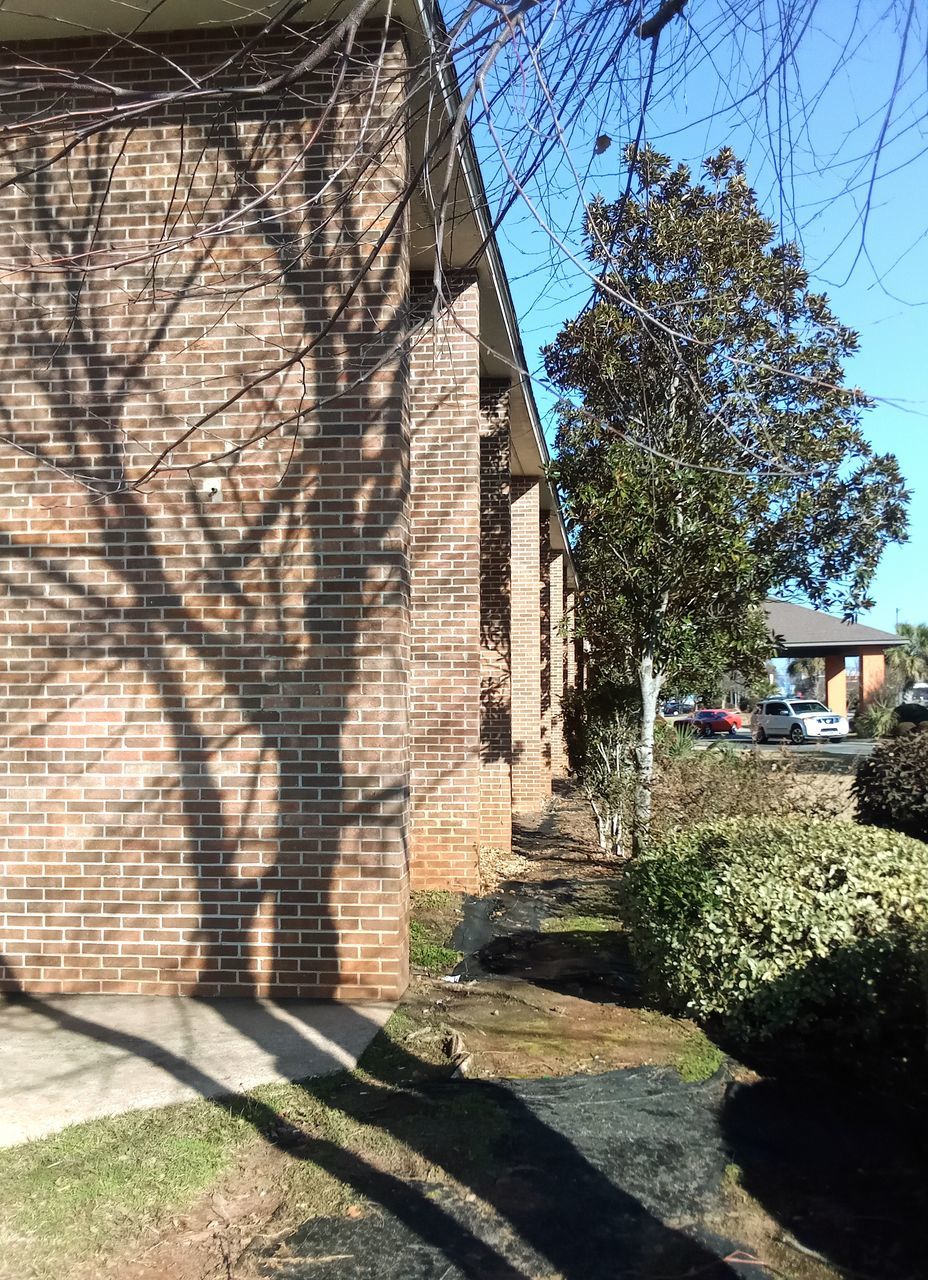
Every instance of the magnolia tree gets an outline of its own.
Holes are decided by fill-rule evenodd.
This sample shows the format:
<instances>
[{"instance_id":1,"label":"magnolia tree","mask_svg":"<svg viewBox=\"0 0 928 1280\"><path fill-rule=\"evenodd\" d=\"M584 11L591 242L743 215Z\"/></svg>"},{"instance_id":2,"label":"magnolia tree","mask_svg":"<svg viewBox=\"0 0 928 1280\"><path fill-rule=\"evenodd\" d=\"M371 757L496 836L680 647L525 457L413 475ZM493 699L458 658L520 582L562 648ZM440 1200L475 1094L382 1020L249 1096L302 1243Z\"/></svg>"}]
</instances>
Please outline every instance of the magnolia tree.
<instances>
[{"instance_id":1,"label":"magnolia tree","mask_svg":"<svg viewBox=\"0 0 928 1280\"><path fill-rule=\"evenodd\" d=\"M592 203L586 214L586 252L598 278L594 298L545 351L546 369L562 396L553 476L563 496L583 585L578 612L578 626L606 670L625 664L640 688L635 821L638 844L650 826L654 731L658 699L665 682L691 670L706 678L728 667L745 671L770 652L760 604L769 592L793 590L816 606L839 607L848 615L869 605L868 588L885 544L905 539L907 493L894 456L875 454L859 427L867 398L845 383L845 363L857 348L857 335L837 320L823 294L811 290L799 248L777 240L775 224L762 213L737 158L728 148L707 159L701 179L655 150L628 148L628 197Z\"/></svg>"}]
</instances>

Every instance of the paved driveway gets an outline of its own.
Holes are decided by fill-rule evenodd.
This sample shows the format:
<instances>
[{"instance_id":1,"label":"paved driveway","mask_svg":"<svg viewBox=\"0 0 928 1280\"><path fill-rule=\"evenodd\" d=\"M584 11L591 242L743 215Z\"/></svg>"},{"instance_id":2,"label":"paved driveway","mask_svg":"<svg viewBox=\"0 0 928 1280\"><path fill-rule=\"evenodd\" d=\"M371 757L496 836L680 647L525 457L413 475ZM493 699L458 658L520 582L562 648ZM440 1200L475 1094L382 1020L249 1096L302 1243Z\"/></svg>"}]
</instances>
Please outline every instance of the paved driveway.
<instances>
[{"instance_id":1,"label":"paved driveway","mask_svg":"<svg viewBox=\"0 0 928 1280\"><path fill-rule=\"evenodd\" d=\"M872 740L860 740L852 737L842 742L831 742L811 743L795 746L782 739L761 744L753 744L759 752L777 752L785 746L791 754L819 756L857 757L869 755L875 745ZM697 749L707 749L714 745L723 743L740 750L749 749L752 745L750 730L742 729L732 736L719 736L709 739L696 739Z\"/></svg>"}]
</instances>

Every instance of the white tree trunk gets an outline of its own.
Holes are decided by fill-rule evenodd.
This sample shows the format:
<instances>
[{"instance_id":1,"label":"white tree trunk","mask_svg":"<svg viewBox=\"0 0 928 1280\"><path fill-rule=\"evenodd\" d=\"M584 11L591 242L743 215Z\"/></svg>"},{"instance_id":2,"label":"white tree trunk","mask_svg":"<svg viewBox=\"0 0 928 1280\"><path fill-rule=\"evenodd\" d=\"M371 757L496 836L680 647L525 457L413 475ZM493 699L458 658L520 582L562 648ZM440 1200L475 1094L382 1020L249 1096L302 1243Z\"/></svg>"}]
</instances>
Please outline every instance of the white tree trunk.
<instances>
[{"instance_id":1,"label":"white tree trunk","mask_svg":"<svg viewBox=\"0 0 928 1280\"><path fill-rule=\"evenodd\" d=\"M639 742L635 752L637 765L634 809L633 854L640 852L649 835L652 815L652 793L654 750L654 733L658 700L664 673L656 671L652 654L646 654L640 661L638 673L641 697L641 712Z\"/></svg>"}]
</instances>

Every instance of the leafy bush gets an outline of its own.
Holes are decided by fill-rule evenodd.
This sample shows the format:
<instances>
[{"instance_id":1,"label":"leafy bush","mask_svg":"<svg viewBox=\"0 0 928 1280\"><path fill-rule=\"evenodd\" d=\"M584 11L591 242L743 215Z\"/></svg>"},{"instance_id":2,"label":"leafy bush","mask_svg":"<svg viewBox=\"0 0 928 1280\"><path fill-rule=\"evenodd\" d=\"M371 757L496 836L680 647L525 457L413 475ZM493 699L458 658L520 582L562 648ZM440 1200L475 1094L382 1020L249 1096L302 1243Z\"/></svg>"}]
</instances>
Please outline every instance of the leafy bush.
<instances>
[{"instance_id":1,"label":"leafy bush","mask_svg":"<svg viewBox=\"0 0 928 1280\"><path fill-rule=\"evenodd\" d=\"M857 808L857 820L861 823L896 830L928 842L928 734L919 728L905 735L895 738L876 747L870 756L860 761L854 785Z\"/></svg>"},{"instance_id":2,"label":"leafy bush","mask_svg":"<svg viewBox=\"0 0 928 1280\"><path fill-rule=\"evenodd\" d=\"M928 722L928 706L917 703L904 703L896 708L895 715L898 723L910 723L914 725Z\"/></svg>"},{"instance_id":3,"label":"leafy bush","mask_svg":"<svg viewBox=\"0 0 928 1280\"><path fill-rule=\"evenodd\" d=\"M569 765L583 795L590 805L596 822L600 847L607 852L618 854L623 853L634 782L634 745L638 737L634 719L634 691L626 686L611 682L603 682L594 688L568 690L562 700L563 726Z\"/></svg>"},{"instance_id":4,"label":"leafy bush","mask_svg":"<svg viewBox=\"0 0 928 1280\"><path fill-rule=\"evenodd\" d=\"M887 737L891 734L897 723L895 699L878 697L870 698L864 710L858 712L854 719L854 730L858 737L875 739Z\"/></svg>"},{"instance_id":5,"label":"leafy bush","mask_svg":"<svg viewBox=\"0 0 928 1280\"><path fill-rule=\"evenodd\" d=\"M924 989L922 964L928 919L928 848L904 835L850 824L760 818L701 825L656 842L629 866L622 887L632 949L648 991L676 1013L720 1020L727 1030L750 1043L789 1029L791 1035L813 1028L861 1036L924 1022Z\"/></svg>"},{"instance_id":6,"label":"leafy bush","mask_svg":"<svg viewBox=\"0 0 928 1280\"><path fill-rule=\"evenodd\" d=\"M680 729L675 724L658 718L655 723L654 739L655 761L659 766L661 761L674 760L691 760L699 754L697 746L695 733L691 727Z\"/></svg>"},{"instance_id":7,"label":"leafy bush","mask_svg":"<svg viewBox=\"0 0 928 1280\"><path fill-rule=\"evenodd\" d=\"M902 695L902 682L897 673L887 669L884 679L871 689L867 696L866 705L854 715L853 728L858 737L875 739L890 736L897 723L896 710Z\"/></svg>"}]
</instances>

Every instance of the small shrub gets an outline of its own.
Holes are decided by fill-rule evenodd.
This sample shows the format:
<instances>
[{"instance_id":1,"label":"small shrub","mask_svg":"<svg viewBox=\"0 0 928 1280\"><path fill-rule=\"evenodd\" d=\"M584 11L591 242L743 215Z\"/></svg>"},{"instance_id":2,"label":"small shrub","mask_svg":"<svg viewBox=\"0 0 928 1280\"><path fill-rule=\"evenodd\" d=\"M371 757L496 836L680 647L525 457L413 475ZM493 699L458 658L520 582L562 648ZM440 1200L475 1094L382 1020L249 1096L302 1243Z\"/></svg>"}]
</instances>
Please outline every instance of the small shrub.
<instances>
[{"instance_id":1,"label":"small shrub","mask_svg":"<svg viewBox=\"0 0 928 1280\"><path fill-rule=\"evenodd\" d=\"M855 714L853 724L854 731L859 738L875 739L890 736L897 723L896 709L901 697L902 687L901 681L895 673L887 670L885 678L868 693L866 706Z\"/></svg>"},{"instance_id":2,"label":"small shrub","mask_svg":"<svg viewBox=\"0 0 928 1280\"><path fill-rule=\"evenodd\" d=\"M695 733L691 727L681 729L671 722L659 719L655 723L654 745L656 763L660 764L661 760L690 760L699 755Z\"/></svg>"},{"instance_id":3,"label":"small shrub","mask_svg":"<svg viewBox=\"0 0 928 1280\"><path fill-rule=\"evenodd\" d=\"M906 723L917 725L928 722L928 706L917 703L903 703L896 708L895 713L896 720L899 724Z\"/></svg>"},{"instance_id":4,"label":"small shrub","mask_svg":"<svg viewBox=\"0 0 928 1280\"><path fill-rule=\"evenodd\" d=\"M895 830L928 842L928 732L923 732L920 727L877 746L869 757L860 761L853 788L857 805L857 820L861 823Z\"/></svg>"},{"instance_id":5,"label":"small shrub","mask_svg":"<svg viewBox=\"0 0 928 1280\"><path fill-rule=\"evenodd\" d=\"M561 703L565 741L570 768L581 792L590 805L596 824L600 848L610 854L623 854L629 822L634 781L634 745L637 739L634 712L634 689L611 682L603 682L592 688L566 691Z\"/></svg>"},{"instance_id":6,"label":"small shrub","mask_svg":"<svg viewBox=\"0 0 928 1280\"><path fill-rule=\"evenodd\" d=\"M757 818L701 825L654 842L626 871L623 894L632 950L648 991L674 1013L717 1019L742 1042L758 1041L781 1032L831 1031L836 1041L924 1024L924 992L921 966L928 923L928 851L923 844L899 834L850 824Z\"/></svg>"},{"instance_id":7,"label":"small shrub","mask_svg":"<svg viewBox=\"0 0 928 1280\"><path fill-rule=\"evenodd\" d=\"M740 751L722 743L707 750L670 753L661 746L658 751L654 793L653 829L656 835L721 818L801 815L818 818L851 817L848 779L803 772L801 758L785 749L777 755Z\"/></svg>"},{"instance_id":8,"label":"small shrub","mask_svg":"<svg viewBox=\"0 0 928 1280\"><path fill-rule=\"evenodd\" d=\"M866 707L854 717L854 731L859 738L876 739L887 737L891 734L897 724L896 709L893 702L874 699L869 701Z\"/></svg>"}]
</instances>

